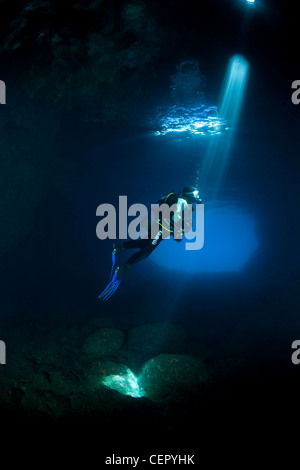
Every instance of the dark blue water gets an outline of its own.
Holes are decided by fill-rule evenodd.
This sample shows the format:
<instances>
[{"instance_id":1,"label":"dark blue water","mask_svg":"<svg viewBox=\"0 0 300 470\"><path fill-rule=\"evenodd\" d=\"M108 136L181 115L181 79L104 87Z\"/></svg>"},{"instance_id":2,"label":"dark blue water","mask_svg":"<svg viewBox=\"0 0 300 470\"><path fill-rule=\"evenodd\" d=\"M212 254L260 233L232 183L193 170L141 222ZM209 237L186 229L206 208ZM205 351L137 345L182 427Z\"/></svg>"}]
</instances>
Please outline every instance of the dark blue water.
<instances>
[{"instance_id":1,"label":"dark blue water","mask_svg":"<svg viewBox=\"0 0 300 470\"><path fill-rule=\"evenodd\" d=\"M6 276L2 301L11 309L15 309L25 316L28 308L43 312L45 316L61 316L60 310L72 310L72 317L82 319L89 315L100 315L107 312L125 319L134 313L137 319L143 312L149 320L179 319L185 327L204 331L212 325L216 331L236 329L236 314L242 323L256 321L268 328L276 323L280 332L282 326L294 318L294 307L278 305L277 297L292 302L294 287L298 278L297 261L298 248L295 232L298 228L295 216L298 208L297 177L297 163L293 143L295 124L276 120L277 116L271 116L268 122L251 110L251 94L255 92L249 85L240 126L235 133L225 172L216 195L212 174L202 194L201 182L199 188L205 207L205 241L203 249L196 252L187 252L171 240L163 243L152 256L138 265L130 272L109 304L98 303L97 296L106 284L110 269L112 241L97 239L95 231L97 222L96 209L102 203L118 204L118 195L128 195L128 204L139 202L148 206L172 190L180 191L185 184L195 184L209 145L209 137L154 136L151 132L127 129L121 133L118 129L105 142L86 152L80 150L80 156L84 161L75 192L68 194L50 192L40 205L32 232L13 253L6 257ZM73 150L71 142L63 158L71 158ZM79 153L74 144L74 154ZM125 301L131 305L124 308Z\"/></svg>"}]
</instances>

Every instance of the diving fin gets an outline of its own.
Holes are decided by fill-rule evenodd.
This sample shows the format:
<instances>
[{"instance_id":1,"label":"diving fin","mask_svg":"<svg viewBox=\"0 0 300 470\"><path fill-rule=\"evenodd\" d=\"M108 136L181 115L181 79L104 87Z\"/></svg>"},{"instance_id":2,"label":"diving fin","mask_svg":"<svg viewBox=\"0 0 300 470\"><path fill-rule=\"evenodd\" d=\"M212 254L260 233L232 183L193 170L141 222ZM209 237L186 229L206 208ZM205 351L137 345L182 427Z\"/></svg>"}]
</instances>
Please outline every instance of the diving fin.
<instances>
[{"instance_id":1,"label":"diving fin","mask_svg":"<svg viewBox=\"0 0 300 470\"><path fill-rule=\"evenodd\" d=\"M119 286L121 281L117 279L118 269L117 267L109 283L102 293L98 296L99 299L105 301L109 299L117 289Z\"/></svg>"},{"instance_id":2,"label":"diving fin","mask_svg":"<svg viewBox=\"0 0 300 470\"><path fill-rule=\"evenodd\" d=\"M108 285L107 286L104 290L98 297L101 300L105 301L109 299L117 289L119 286L121 281L117 278L119 267L117 267L114 272L115 260L115 255L117 250L116 249L114 244L112 254L112 267Z\"/></svg>"}]
</instances>

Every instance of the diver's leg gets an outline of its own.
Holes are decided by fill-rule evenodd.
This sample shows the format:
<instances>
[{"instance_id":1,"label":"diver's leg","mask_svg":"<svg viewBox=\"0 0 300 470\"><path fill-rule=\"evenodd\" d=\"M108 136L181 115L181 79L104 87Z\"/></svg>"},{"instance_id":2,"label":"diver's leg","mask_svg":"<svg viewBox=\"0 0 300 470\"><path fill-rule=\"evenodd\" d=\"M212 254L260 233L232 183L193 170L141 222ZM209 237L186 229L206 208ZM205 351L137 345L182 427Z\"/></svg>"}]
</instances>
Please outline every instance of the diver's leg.
<instances>
[{"instance_id":1,"label":"diver's leg","mask_svg":"<svg viewBox=\"0 0 300 470\"><path fill-rule=\"evenodd\" d=\"M121 265L118 270L119 276L121 276L131 269L135 264L146 258L155 250L162 240L162 239L157 240L157 244L153 244L151 239L146 239L148 240L143 239L145 240L138 240L145 243L141 244L140 243L141 248L138 252L132 255L127 261L127 262Z\"/></svg>"},{"instance_id":2,"label":"diver's leg","mask_svg":"<svg viewBox=\"0 0 300 470\"><path fill-rule=\"evenodd\" d=\"M149 255L147 253L147 248L146 246L142 248L136 253L135 253L128 259L127 264L132 265L136 264L137 263Z\"/></svg>"},{"instance_id":3,"label":"diver's leg","mask_svg":"<svg viewBox=\"0 0 300 470\"><path fill-rule=\"evenodd\" d=\"M141 244L140 245L140 250L136 253L131 256L126 262L121 265L120 266L118 270L118 275L121 276L131 269L134 265L140 261L145 258L145 254L146 250L147 247L145 243ZM143 240L138 240L141 241Z\"/></svg>"}]
</instances>

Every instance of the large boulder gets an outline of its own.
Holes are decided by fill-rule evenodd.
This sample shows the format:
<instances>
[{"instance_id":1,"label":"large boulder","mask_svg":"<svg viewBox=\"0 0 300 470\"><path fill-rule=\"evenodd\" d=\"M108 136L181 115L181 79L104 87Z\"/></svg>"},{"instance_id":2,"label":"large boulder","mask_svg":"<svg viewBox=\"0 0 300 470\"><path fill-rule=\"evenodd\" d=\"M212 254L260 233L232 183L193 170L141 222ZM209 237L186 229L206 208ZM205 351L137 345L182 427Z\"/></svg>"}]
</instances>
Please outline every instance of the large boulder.
<instances>
[{"instance_id":1,"label":"large boulder","mask_svg":"<svg viewBox=\"0 0 300 470\"><path fill-rule=\"evenodd\" d=\"M113 328L102 328L97 331L91 335L84 341L83 348L83 353L91 359L101 358L102 356L114 354L121 346L124 340L124 336L123 332L117 329Z\"/></svg>"},{"instance_id":2,"label":"large boulder","mask_svg":"<svg viewBox=\"0 0 300 470\"><path fill-rule=\"evenodd\" d=\"M187 392L196 392L200 383L206 380L208 374L206 367L202 361L192 356L186 355L160 354L145 363L139 376L139 384L145 392L146 396L154 400L158 400L177 397Z\"/></svg>"}]
</instances>

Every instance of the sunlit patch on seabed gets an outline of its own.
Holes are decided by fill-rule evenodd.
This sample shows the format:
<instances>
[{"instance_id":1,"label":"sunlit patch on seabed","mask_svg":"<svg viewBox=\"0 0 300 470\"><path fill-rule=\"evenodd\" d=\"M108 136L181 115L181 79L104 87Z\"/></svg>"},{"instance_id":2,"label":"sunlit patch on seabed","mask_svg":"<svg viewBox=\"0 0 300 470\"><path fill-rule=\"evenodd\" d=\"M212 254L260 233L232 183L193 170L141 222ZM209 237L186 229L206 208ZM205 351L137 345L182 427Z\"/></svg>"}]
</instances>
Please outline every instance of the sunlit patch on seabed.
<instances>
[{"instance_id":1,"label":"sunlit patch on seabed","mask_svg":"<svg viewBox=\"0 0 300 470\"><path fill-rule=\"evenodd\" d=\"M165 240L151 256L151 260L167 269L180 270L190 273L203 272L222 272L239 271L251 257L258 247L258 242L255 230L255 221L250 214L245 213L234 207L226 208L206 209L204 219L204 245L202 249L197 251L189 251L185 249L185 237L181 243L177 243L172 240Z\"/></svg>"},{"instance_id":2,"label":"sunlit patch on seabed","mask_svg":"<svg viewBox=\"0 0 300 470\"><path fill-rule=\"evenodd\" d=\"M139 398L145 396L145 392L139 384L138 378L131 370L127 368L127 370L124 374L112 375L107 376L102 380L102 384L111 389L113 389L124 395L127 395L135 398Z\"/></svg>"}]
</instances>

